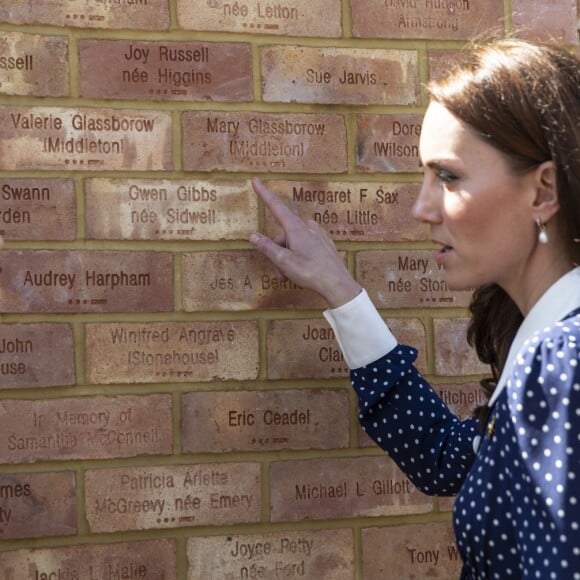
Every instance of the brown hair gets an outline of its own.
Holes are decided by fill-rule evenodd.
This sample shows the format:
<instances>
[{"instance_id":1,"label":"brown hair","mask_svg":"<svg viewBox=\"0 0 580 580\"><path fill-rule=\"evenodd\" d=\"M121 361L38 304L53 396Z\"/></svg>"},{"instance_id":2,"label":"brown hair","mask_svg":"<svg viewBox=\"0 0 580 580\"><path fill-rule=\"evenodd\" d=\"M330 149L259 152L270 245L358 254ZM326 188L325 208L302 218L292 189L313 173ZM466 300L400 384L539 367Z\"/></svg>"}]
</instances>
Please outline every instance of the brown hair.
<instances>
[{"instance_id":1,"label":"brown hair","mask_svg":"<svg viewBox=\"0 0 580 580\"><path fill-rule=\"evenodd\" d=\"M580 243L574 243L580 236L580 60L564 48L514 39L503 39L479 46L470 52L446 79L429 84L430 97L477 131L480 137L506 155L513 172L524 172L548 160L552 160L556 166L557 182L560 210L555 218L566 242L571 262L580 264ZM475 349L480 359L491 367L492 378L483 380L482 385L489 396L493 390L505 364L510 345L522 320L522 314L508 295L495 283L476 289L470 306L471 320L467 335L468 341Z\"/></svg>"}]
</instances>

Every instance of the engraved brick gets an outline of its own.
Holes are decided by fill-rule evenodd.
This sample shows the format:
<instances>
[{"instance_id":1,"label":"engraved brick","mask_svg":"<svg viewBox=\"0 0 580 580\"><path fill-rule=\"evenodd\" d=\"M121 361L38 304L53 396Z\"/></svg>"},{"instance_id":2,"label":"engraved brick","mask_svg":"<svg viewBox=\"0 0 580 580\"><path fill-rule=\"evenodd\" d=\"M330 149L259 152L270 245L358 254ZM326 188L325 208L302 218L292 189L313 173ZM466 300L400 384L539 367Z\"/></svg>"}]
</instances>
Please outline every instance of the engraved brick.
<instances>
[{"instance_id":1,"label":"engraved brick","mask_svg":"<svg viewBox=\"0 0 580 580\"><path fill-rule=\"evenodd\" d=\"M257 2L253 0L243 2L208 2L204 0L177 0L177 14L180 27L191 30L235 32L245 32L255 34L274 34L288 36L315 36L338 37L342 35L341 18L341 0L319 0L315 3L305 0L287 0L282 4Z\"/></svg>"},{"instance_id":2,"label":"engraved brick","mask_svg":"<svg viewBox=\"0 0 580 580\"><path fill-rule=\"evenodd\" d=\"M444 522L379 528L363 529L361 535L363 554L363 578L429 578L445 580L460 577L461 561L455 542L453 530L451 523Z\"/></svg>"},{"instance_id":3,"label":"engraved brick","mask_svg":"<svg viewBox=\"0 0 580 580\"><path fill-rule=\"evenodd\" d=\"M184 452L190 453L293 449L332 449L349 447L349 410L348 391L342 390L294 390L267 392L245 391L187 393L182 396L182 444Z\"/></svg>"},{"instance_id":4,"label":"engraved brick","mask_svg":"<svg viewBox=\"0 0 580 580\"><path fill-rule=\"evenodd\" d=\"M460 419L466 419L473 416L473 412L476 407L486 404L487 399L479 383L475 382L458 384L442 384L433 386L436 391L442 399L449 407L453 413L457 415Z\"/></svg>"},{"instance_id":5,"label":"engraved brick","mask_svg":"<svg viewBox=\"0 0 580 580\"><path fill-rule=\"evenodd\" d=\"M0 0L0 21L15 24L49 24L59 26L89 28L123 28L160 30L168 28L169 22L169 5L168 0L153 0L141 1L121 0L114 2L108 2L89 0L44 0L40 2L16 2L12 0Z\"/></svg>"},{"instance_id":6,"label":"engraved brick","mask_svg":"<svg viewBox=\"0 0 580 580\"><path fill-rule=\"evenodd\" d=\"M383 456L341 459L323 459L279 462L272 464L270 470L271 492L271 518L273 522L286 521L300 521L306 519L331 519L411 514L430 512L432 508L432 499L418 491L389 458Z\"/></svg>"},{"instance_id":7,"label":"engraved brick","mask_svg":"<svg viewBox=\"0 0 580 580\"><path fill-rule=\"evenodd\" d=\"M433 81L442 79L448 74L449 74L455 65L466 61L470 52L466 51L447 49L441 49L437 50L428 50L429 79Z\"/></svg>"},{"instance_id":8,"label":"engraved brick","mask_svg":"<svg viewBox=\"0 0 580 580\"><path fill-rule=\"evenodd\" d=\"M578 7L577 0L554 0L549 3L541 0L512 0L511 4L512 12L512 27L518 36L532 40L548 42L557 42L573 44L579 44L578 24Z\"/></svg>"},{"instance_id":9,"label":"engraved brick","mask_svg":"<svg viewBox=\"0 0 580 580\"><path fill-rule=\"evenodd\" d=\"M0 107L0 145L2 152L0 159L0 170L28 170L32 169L97 171L104 170L172 170L171 148L172 142L171 113L159 111L80 108L26 107Z\"/></svg>"},{"instance_id":10,"label":"engraved brick","mask_svg":"<svg viewBox=\"0 0 580 580\"><path fill-rule=\"evenodd\" d=\"M97 239L153 239L176 240L224 240L247 239L250 233L258 229L257 196L247 194L252 189L248 181L225 181L221 182L190 180L116 179L97 179L86 181L86 219L87 237Z\"/></svg>"},{"instance_id":11,"label":"engraved brick","mask_svg":"<svg viewBox=\"0 0 580 580\"><path fill-rule=\"evenodd\" d=\"M168 454L172 453L172 406L171 395L150 395L146 396L91 397L50 400L5 400L0 403L0 412L5 419L0 423L0 460L4 463L24 463L46 460L95 459L131 457L143 455Z\"/></svg>"},{"instance_id":12,"label":"engraved brick","mask_svg":"<svg viewBox=\"0 0 580 580\"><path fill-rule=\"evenodd\" d=\"M21 550L10 552L3 552L0 561L0 575L4 578L44 580L66 580L106 578L156 580L177 580L175 540L153 540L149 541L65 547L47 549Z\"/></svg>"},{"instance_id":13,"label":"engraved brick","mask_svg":"<svg viewBox=\"0 0 580 580\"><path fill-rule=\"evenodd\" d=\"M263 534L221 536L201 538L189 538L187 544L187 553L189 564L188 580L220 580L224 578L251 578L253 573L255 578L290 578L299 577L312 579L337 580L352 580L354 576L354 543L352 530L344 529L331 530L305 531L291 531Z\"/></svg>"},{"instance_id":14,"label":"engraved brick","mask_svg":"<svg viewBox=\"0 0 580 580\"><path fill-rule=\"evenodd\" d=\"M0 381L1 389L31 387L41 387L71 385L76 383L75 370L73 335L71 326L67 324L1 324L0 329Z\"/></svg>"},{"instance_id":15,"label":"engraved brick","mask_svg":"<svg viewBox=\"0 0 580 580\"><path fill-rule=\"evenodd\" d=\"M255 322L241 321L235 322L151 323L86 324L87 377L90 382L98 384L123 383L180 382L230 380L251 380L257 378L258 368L258 330Z\"/></svg>"},{"instance_id":16,"label":"engraved brick","mask_svg":"<svg viewBox=\"0 0 580 580\"><path fill-rule=\"evenodd\" d=\"M469 346L466 340L466 335L469 319L457 318L433 319L434 331L435 359L435 366L437 374L445 376L459 376L483 374L490 375L489 367L480 362L474 349Z\"/></svg>"},{"instance_id":17,"label":"engraved brick","mask_svg":"<svg viewBox=\"0 0 580 580\"><path fill-rule=\"evenodd\" d=\"M362 252L357 253L357 279L367 290L375 305L379 308L445 307L456 306L465 307L470 303L472 291L451 291L445 282L444 271L437 266L433 251L425 250L386 250Z\"/></svg>"},{"instance_id":18,"label":"engraved brick","mask_svg":"<svg viewBox=\"0 0 580 580\"><path fill-rule=\"evenodd\" d=\"M334 173L347 171L346 130L344 116L331 114L283 114L248 112L185 112L182 117L184 140L183 167L189 171L205 171L222 170L233 171Z\"/></svg>"},{"instance_id":19,"label":"engraved brick","mask_svg":"<svg viewBox=\"0 0 580 580\"><path fill-rule=\"evenodd\" d=\"M0 35L0 93L10 95L43 96L64 96L69 94L68 43L66 38L25 34L17 32L7 32Z\"/></svg>"},{"instance_id":20,"label":"engraved brick","mask_svg":"<svg viewBox=\"0 0 580 580\"><path fill-rule=\"evenodd\" d=\"M255 251L232 251L228 252L203 252L183 255L183 307L185 311L212 310L242 310L268 308L324 308L325 302L319 295L310 290L303 289L289 280L280 280L279 274L265 257Z\"/></svg>"},{"instance_id":21,"label":"engraved brick","mask_svg":"<svg viewBox=\"0 0 580 580\"><path fill-rule=\"evenodd\" d=\"M260 465L256 463L229 463L223 464L178 465L172 466L130 467L101 470L90 470L85 473L86 513L90 529L94 533L130 530L162 529L209 525L228 525L259 522L262 510Z\"/></svg>"},{"instance_id":22,"label":"engraved brick","mask_svg":"<svg viewBox=\"0 0 580 580\"><path fill-rule=\"evenodd\" d=\"M411 217L411 209L418 195L419 185L414 183L338 182L269 181L266 185L280 195L296 214L307 220L313 220L322 225L334 240L363 241L381 241L424 240L426 236L425 226ZM276 219L266 211L266 230L269 236L276 236L281 230Z\"/></svg>"},{"instance_id":23,"label":"engraved brick","mask_svg":"<svg viewBox=\"0 0 580 580\"><path fill-rule=\"evenodd\" d=\"M358 115L357 120L357 129L356 168L363 172L419 172L419 140L422 122L422 117L418 115Z\"/></svg>"},{"instance_id":24,"label":"engraved brick","mask_svg":"<svg viewBox=\"0 0 580 580\"><path fill-rule=\"evenodd\" d=\"M80 43L81 95L87 97L125 99L143 98L156 100L219 101L251 101L253 97L251 51L248 43L171 42L152 42L129 40L87 40Z\"/></svg>"},{"instance_id":25,"label":"engraved brick","mask_svg":"<svg viewBox=\"0 0 580 580\"><path fill-rule=\"evenodd\" d=\"M0 473L0 488L2 492L0 499L0 541L12 539L71 535L77 533L76 496L76 482L74 472L65 471L56 473ZM0 561L0 577L5 578L19 578L16 576L2 574L5 564L5 555L3 552ZM3 423L7 420L4 416Z\"/></svg>"},{"instance_id":26,"label":"engraved brick","mask_svg":"<svg viewBox=\"0 0 580 580\"><path fill-rule=\"evenodd\" d=\"M57 179L14 179L6 178L0 180L0 235L9 240L74 240L76 236L76 201L73 180Z\"/></svg>"},{"instance_id":27,"label":"engraved brick","mask_svg":"<svg viewBox=\"0 0 580 580\"><path fill-rule=\"evenodd\" d=\"M152 312L169 311L173 309L173 283L172 256L167 253L145 252L26 250L3 251L3 265L0 276L5 291L0 296L0 310L7 312L97 312L146 311Z\"/></svg>"},{"instance_id":28,"label":"engraved brick","mask_svg":"<svg viewBox=\"0 0 580 580\"><path fill-rule=\"evenodd\" d=\"M262 49L262 80L264 101L339 104L415 105L419 98L418 75L418 55L416 51L372 49L316 48L289 46L276 46Z\"/></svg>"},{"instance_id":29,"label":"engraved brick","mask_svg":"<svg viewBox=\"0 0 580 580\"><path fill-rule=\"evenodd\" d=\"M401 2L397 0L350 0L351 13L353 24L353 35L357 37L386 38L417 38L457 40L462 39L471 39L485 33L489 34L492 29L503 34L503 0L487 0L483 2L471 2L467 0L432 0Z\"/></svg>"}]
</instances>

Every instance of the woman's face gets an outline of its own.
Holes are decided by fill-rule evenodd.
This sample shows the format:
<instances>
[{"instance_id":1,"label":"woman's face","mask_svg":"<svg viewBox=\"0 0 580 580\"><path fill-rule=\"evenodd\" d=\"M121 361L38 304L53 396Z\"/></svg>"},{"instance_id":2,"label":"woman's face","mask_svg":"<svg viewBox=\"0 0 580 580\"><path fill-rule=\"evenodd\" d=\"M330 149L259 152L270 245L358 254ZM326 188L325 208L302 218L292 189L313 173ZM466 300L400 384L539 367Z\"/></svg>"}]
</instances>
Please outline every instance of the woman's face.
<instances>
[{"instance_id":1,"label":"woman's face","mask_svg":"<svg viewBox=\"0 0 580 580\"><path fill-rule=\"evenodd\" d=\"M446 280L451 289L466 290L488 283L496 282L510 294L524 280L536 242L537 232L532 212L535 192L532 172L517 176L511 172L503 154L480 138L472 128L459 120L440 104L434 102L429 105L424 118L420 142L420 154L424 177L419 196L413 208L413 217L430 225L432 241L441 247L437 254L437 263L444 268Z\"/></svg>"}]
</instances>

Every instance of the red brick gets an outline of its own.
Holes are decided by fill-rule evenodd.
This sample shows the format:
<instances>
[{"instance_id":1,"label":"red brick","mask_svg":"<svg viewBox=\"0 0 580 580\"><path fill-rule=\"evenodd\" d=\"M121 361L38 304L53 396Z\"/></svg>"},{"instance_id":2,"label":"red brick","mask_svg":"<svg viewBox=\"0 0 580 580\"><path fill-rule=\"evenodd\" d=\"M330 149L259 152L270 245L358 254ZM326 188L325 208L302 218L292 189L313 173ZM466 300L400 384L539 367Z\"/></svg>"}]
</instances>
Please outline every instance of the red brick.
<instances>
[{"instance_id":1,"label":"red brick","mask_svg":"<svg viewBox=\"0 0 580 580\"><path fill-rule=\"evenodd\" d=\"M251 321L234 322L146 323L86 324L87 377L90 382L98 384L126 383L179 382L229 380L251 380L258 377L258 331L256 323Z\"/></svg>"},{"instance_id":2,"label":"red brick","mask_svg":"<svg viewBox=\"0 0 580 580\"><path fill-rule=\"evenodd\" d=\"M468 319L458 318L450 318L446 319L433 319L434 331L435 359L435 366L437 374L444 376L459 376L485 374L491 375L489 367L480 362L473 348L468 345L466 338Z\"/></svg>"},{"instance_id":3,"label":"red brick","mask_svg":"<svg viewBox=\"0 0 580 580\"><path fill-rule=\"evenodd\" d=\"M71 470L55 473L0 473L0 488L2 492L0 499L0 540L71 535L77 533L76 496L76 484L75 475ZM4 573L7 563L3 552L0 561L0 577L5 578L23 578L28 576L14 576Z\"/></svg>"},{"instance_id":4,"label":"red brick","mask_svg":"<svg viewBox=\"0 0 580 580\"><path fill-rule=\"evenodd\" d=\"M0 329L0 383L2 389L33 387L42 387L71 385L76 383L73 335L71 326L67 324L1 324Z\"/></svg>"},{"instance_id":5,"label":"red brick","mask_svg":"<svg viewBox=\"0 0 580 580\"><path fill-rule=\"evenodd\" d=\"M433 250L377 250L375 251L362 251L357 254L357 280L366 288L377 308L403 308L426 307L432 308L449 307L464 307L469 304L472 292L466 291L451 291L446 284L444 271L437 266Z\"/></svg>"},{"instance_id":6,"label":"red brick","mask_svg":"<svg viewBox=\"0 0 580 580\"><path fill-rule=\"evenodd\" d=\"M81 95L86 97L124 99L147 99L177 101L251 101L253 97L251 51L248 43L166 42L151 42L131 40L86 40L80 42Z\"/></svg>"},{"instance_id":7,"label":"red brick","mask_svg":"<svg viewBox=\"0 0 580 580\"><path fill-rule=\"evenodd\" d=\"M482 34L489 34L492 29L503 34L503 0L487 0L483 2L471 2L467 0L427 0L420 2L413 0L403 3L391 0L380 2L376 0L350 0L354 36L359 37L392 38L417 38L457 40L462 39L471 39Z\"/></svg>"},{"instance_id":8,"label":"red brick","mask_svg":"<svg viewBox=\"0 0 580 580\"><path fill-rule=\"evenodd\" d=\"M86 183L86 219L87 237L97 239L153 239L176 240L226 240L247 239L250 233L258 229L257 196L248 194L251 187L248 181L222 181L127 179L89 179Z\"/></svg>"},{"instance_id":9,"label":"red brick","mask_svg":"<svg viewBox=\"0 0 580 580\"><path fill-rule=\"evenodd\" d=\"M0 145L4 153L0 157L0 170L29 170L33 169L98 171L105 170L172 170L171 150L172 145L171 113L160 111L79 108L33 107L0 107Z\"/></svg>"},{"instance_id":10,"label":"red brick","mask_svg":"<svg viewBox=\"0 0 580 580\"><path fill-rule=\"evenodd\" d=\"M512 0L511 4L512 14L512 25L517 36L537 41L566 43L579 45L578 22L578 7L577 0L554 0L548 3L542 0Z\"/></svg>"},{"instance_id":11,"label":"red brick","mask_svg":"<svg viewBox=\"0 0 580 580\"><path fill-rule=\"evenodd\" d=\"M270 467L271 503L271 518L272 522L289 521L300 521L306 519L331 519L384 516L423 513L432 511L432 499L417 490L388 457L370 457L276 462Z\"/></svg>"},{"instance_id":12,"label":"red brick","mask_svg":"<svg viewBox=\"0 0 580 580\"><path fill-rule=\"evenodd\" d=\"M476 407L484 405L487 399L479 383L475 382L458 384L446 384L434 385L434 388L453 413L457 415L460 419L466 419L473 416L473 412Z\"/></svg>"},{"instance_id":13,"label":"red brick","mask_svg":"<svg viewBox=\"0 0 580 580\"><path fill-rule=\"evenodd\" d=\"M460 577L461 561L456 545L452 525L448 522L362 529L363 569L363 578L429 578L445 580Z\"/></svg>"},{"instance_id":14,"label":"red brick","mask_svg":"<svg viewBox=\"0 0 580 580\"><path fill-rule=\"evenodd\" d=\"M429 50L428 53L429 79L433 81L442 79L452 70L453 66L467 60L469 53L468 51L455 50L451 49L439 49L437 50Z\"/></svg>"},{"instance_id":15,"label":"red brick","mask_svg":"<svg viewBox=\"0 0 580 580\"><path fill-rule=\"evenodd\" d=\"M341 115L327 114L284 114L249 112L188 112L182 115L184 142L183 165L186 171L205 171L222 170L233 171L334 173L347 171L346 132L345 121Z\"/></svg>"},{"instance_id":16,"label":"red brick","mask_svg":"<svg viewBox=\"0 0 580 580\"><path fill-rule=\"evenodd\" d=\"M354 542L352 530L346 529L303 531L289 531L264 534L218 536L211 537L189 538L187 544L187 553L189 564L188 580L221 580L225 578L251 578L253 573L255 578L285 578L300 577L312 579L337 580L352 580L354 576Z\"/></svg>"},{"instance_id":17,"label":"red brick","mask_svg":"<svg viewBox=\"0 0 580 580\"><path fill-rule=\"evenodd\" d=\"M6 240L74 240L76 236L76 200L73 180L57 179L14 179L6 178L0 180L0 233Z\"/></svg>"},{"instance_id":18,"label":"red brick","mask_svg":"<svg viewBox=\"0 0 580 580\"><path fill-rule=\"evenodd\" d=\"M126 28L159 30L166 29L169 24L169 7L168 0L148 0L144 2L96 2L92 0L42 0L42 2L14 2L14 0L0 0L0 21L16 24L49 24L59 26L89 28Z\"/></svg>"},{"instance_id":19,"label":"red brick","mask_svg":"<svg viewBox=\"0 0 580 580\"><path fill-rule=\"evenodd\" d=\"M0 425L0 462L5 463L25 463L46 460L97 459L129 457L158 454L170 454L172 450L172 396L159 394L146 396L92 397L45 400L5 400L0 403L0 412L4 418Z\"/></svg>"},{"instance_id":20,"label":"red brick","mask_svg":"<svg viewBox=\"0 0 580 580\"><path fill-rule=\"evenodd\" d=\"M183 258L183 307L185 311L214 310L241 310L271 308L323 308L326 303L319 295L310 290L305 290L288 280L281 280L278 273L269 261L260 254L253 251L226 251L224 252L200 252L193 254L185 254Z\"/></svg>"},{"instance_id":21,"label":"red brick","mask_svg":"<svg viewBox=\"0 0 580 580\"><path fill-rule=\"evenodd\" d=\"M252 2L221 2L209 3L204 0L177 0L177 14L180 27L192 30L234 32L245 32L255 34L274 34L288 36L317 36L338 37L342 35L341 18L341 0L318 0L314 3L307 0L288 0L283 4L267 4Z\"/></svg>"},{"instance_id":22,"label":"red brick","mask_svg":"<svg viewBox=\"0 0 580 580\"><path fill-rule=\"evenodd\" d=\"M172 256L167 253L143 252L29 250L5 250L3 254L3 266L0 274L5 290L0 303L3 312L106 312L139 311L159 312L173 310L173 271Z\"/></svg>"},{"instance_id":23,"label":"red brick","mask_svg":"<svg viewBox=\"0 0 580 580\"><path fill-rule=\"evenodd\" d=\"M337 390L296 390L265 392L252 391L204 392L182 394L182 446L184 452L190 453L293 449L325 449L346 448L349 444L349 420L350 415L348 393L345 389Z\"/></svg>"},{"instance_id":24,"label":"red brick","mask_svg":"<svg viewBox=\"0 0 580 580\"><path fill-rule=\"evenodd\" d=\"M18 32L5 32L0 37L0 93L8 95L47 96L65 96L69 94L68 43L66 37L54 37L25 34Z\"/></svg>"},{"instance_id":25,"label":"red brick","mask_svg":"<svg viewBox=\"0 0 580 580\"><path fill-rule=\"evenodd\" d=\"M414 51L380 49L326 48L287 46L276 46L263 49L262 54L263 101L338 104L415 105L419 97L418 74L418 53Z\"/></svg>"},{"instance_id":26,"label":"red brick","mask_svg":"<svg viewBox=\"0 0 580 580\"><path fill-rule=\"evenodd\" d=\"M322 225L334 240L363 241L389 241L424 240L426 236L425 226L411 217L411 209L419 192L419 185L414 183L338 182L328 182L268 181L267 186L280 195L296 214L307 220L313 220ZM266 211L266 228L268 235L275 236L281 231L275 219L270 213Z\"/></svg>"},{"instance_id":27,"label":"red brick","mask_svg":"<svg viewBox=\"0 0 580 580\"><path fill-rule=\"evenodd\" d=\"M418 172L420 159L418 147L422 121L422 116L416 115L358 115L357 120L356 155L356 169L362 172Z\"/></svg>"},{"instance_id":28,"label":"red brick","mask_svg":"<svg viewBox=\"0 0 580 580\"><path fill-rule=\"evenodd\" d=\"M177 580L175 540L160 540L148 541L40 549L3 552L0 560L0 575L4 578L32 578L40 580L77 580L99 578L106 578L156 580Z\"/></svg>"},{"instance_id":29,"label":"red brick","mask_svg":"<svg viewBox=\"0 0 580 580\"><path fill-rule=\"evenodd\" d=\"M129 467L99 470L88 470L85 475L86 513L90 529L94 533L130 530L162 529L209 525L228 525L259 522L261 514L261 485L260 465L256 463L228 463L222 464L180 465L141 467Z\"/></svg>"}]
</instances>

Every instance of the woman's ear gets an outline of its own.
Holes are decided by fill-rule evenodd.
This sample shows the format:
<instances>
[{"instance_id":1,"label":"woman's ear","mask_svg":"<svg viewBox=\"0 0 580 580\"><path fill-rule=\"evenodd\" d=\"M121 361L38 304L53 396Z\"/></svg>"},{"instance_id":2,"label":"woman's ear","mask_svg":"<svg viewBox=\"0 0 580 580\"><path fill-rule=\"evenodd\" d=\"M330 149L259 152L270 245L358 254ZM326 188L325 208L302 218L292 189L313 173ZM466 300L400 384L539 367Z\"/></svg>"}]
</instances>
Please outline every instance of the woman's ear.
<instances>
[{"instance_id":1,"label":"woman's ear","mask_svg":"<svg viewBox=\"0 0 580 580\"><path fill-rule=\"evenodd\" d=\"M534 207L537 213L538 218L545 223L558 212L560 208L558 196L557 179L557 175L555 163L551 160L542 163L535 168L534 173L534 184L536 193L534 201Z\"/></svg>"}]
</instances>

